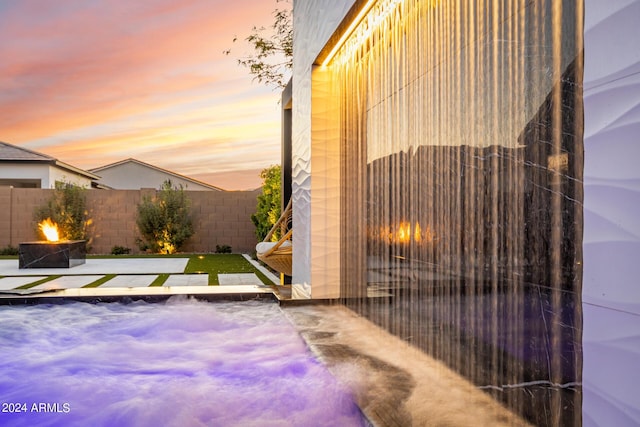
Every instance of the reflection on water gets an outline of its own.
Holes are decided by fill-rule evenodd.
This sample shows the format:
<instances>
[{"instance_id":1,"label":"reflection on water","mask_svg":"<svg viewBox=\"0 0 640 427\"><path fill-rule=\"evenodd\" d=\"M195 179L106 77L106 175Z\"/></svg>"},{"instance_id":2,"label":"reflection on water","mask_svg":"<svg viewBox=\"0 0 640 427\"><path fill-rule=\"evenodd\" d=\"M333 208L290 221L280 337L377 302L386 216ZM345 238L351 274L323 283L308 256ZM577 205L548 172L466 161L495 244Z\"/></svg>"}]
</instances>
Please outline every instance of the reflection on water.
<instances>
[{"instance_id":1,"label":"reflection on water","mask_svg":"<svg viewBox=\"0 0 640 427\"><path fill-rule=\"evenodd\" d=\"M540 1L460 2L378 2L394 10L380 19L368 18L338 55L331 67L341 119L342 169L342 293L345 304L452 367L514 411L538 425L579 425L581 421L581 352L582 126L582 2Z\"/></svg>"}]
</instances>

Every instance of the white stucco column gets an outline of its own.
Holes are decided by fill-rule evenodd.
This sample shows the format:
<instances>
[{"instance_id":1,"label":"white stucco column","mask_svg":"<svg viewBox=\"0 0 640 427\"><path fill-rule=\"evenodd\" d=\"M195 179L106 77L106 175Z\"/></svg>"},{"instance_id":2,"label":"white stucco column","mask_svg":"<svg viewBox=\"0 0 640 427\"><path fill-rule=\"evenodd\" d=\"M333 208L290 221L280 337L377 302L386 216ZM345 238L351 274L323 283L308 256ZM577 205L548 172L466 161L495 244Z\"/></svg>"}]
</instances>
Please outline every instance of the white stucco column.
<instances>
[{"instance_id":1,"label":"white stucco column","mask_svg":"<svg viewBox=\"0 0 640 427\"><path fill-rule=\"evenodd\" d=\"M335 199L335 195L327 193L326 188L335 187L334 179L326 173L334 174L338 165L322 163L318 154L324 149L318 139L314 144L312 136L314 132L321 132L318 120L312 130L312 91L322 90L319 85L320 80L316 82L316 87L312 88L312 74L314 61L354 2L354 0L294 0L293 104L292 113L292 181L293 215L293 262L292 293L295 298L327 298L334 293L328 289L336 284L329 285L323 271L333 270L333 267L325 267L324 263L332 259L332 254L328 259L326 253L330 245L328 241L317 240L329 226L321 215L334 215L329 212L323 212L328 201ZM334 270L339 274L339 268Z\"/></svg>"}]
</instances>

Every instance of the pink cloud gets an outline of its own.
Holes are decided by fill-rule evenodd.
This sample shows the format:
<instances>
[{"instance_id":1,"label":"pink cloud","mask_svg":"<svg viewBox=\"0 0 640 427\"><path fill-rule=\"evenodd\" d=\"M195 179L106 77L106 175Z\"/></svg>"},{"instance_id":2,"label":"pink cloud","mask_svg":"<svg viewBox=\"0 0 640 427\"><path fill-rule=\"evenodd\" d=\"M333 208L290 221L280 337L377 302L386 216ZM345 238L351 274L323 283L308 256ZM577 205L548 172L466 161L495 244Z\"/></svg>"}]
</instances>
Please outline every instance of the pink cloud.
<instances>
[{"instance_id":1,"label":"pink cloud","mask_svg":"<svg viewBox=\"0 0 640 427\"><path fill-rule=\"evenodd\" d=\"M215 172L199 174L195 174L190 176L201 181L206 182L227 190L251 190L259 188L262 184L260 173L264 168L259 169L253 169Z\"/></svg>"},{"instance_id":2,"label":"pink cloud","mask_svg":"<svg viewBox=\"0 0 640 427\"><path fill-rule=\"evenodd\" d=\"M267 25L272 21L271 11L282 4L261 0L216 1L206 0L149 0L132 2L71 0L47 2L25 0L11 3L0 16L0 87L0 140L27 146L50 154L63 153L62 160L73 163L75 158L86 160L88 154L100 149L105 156L115 156L121 146L142 141L160 135L173 135L173 143L185 143L191 139L180 136L186 131L185 122L216 130L225 125L216 123L222 113L216 107L222 99L235 106L227 110L237 111L237 118L224 120L254 123L242 110L255 111L273 109L279 95L250 82L252 78L235 64L235 58L223 55L221 51L232 46L233 36L247 34L253 25ZM272 111L271 129L279 129L279 115ZM245 140L261 140L257 129L255 136L245 136ZM123 131L121 123L131 121L131 129ZM75 132L82 134L81 140L76 136L69 141L67 136ZM146 129L135 122L144 116ZM176 117L167 117L167 111L175 111ZM204 139L220 139L213 134ZM180 123L175 129L171 123Z\"/></svg>"}]
</instances>

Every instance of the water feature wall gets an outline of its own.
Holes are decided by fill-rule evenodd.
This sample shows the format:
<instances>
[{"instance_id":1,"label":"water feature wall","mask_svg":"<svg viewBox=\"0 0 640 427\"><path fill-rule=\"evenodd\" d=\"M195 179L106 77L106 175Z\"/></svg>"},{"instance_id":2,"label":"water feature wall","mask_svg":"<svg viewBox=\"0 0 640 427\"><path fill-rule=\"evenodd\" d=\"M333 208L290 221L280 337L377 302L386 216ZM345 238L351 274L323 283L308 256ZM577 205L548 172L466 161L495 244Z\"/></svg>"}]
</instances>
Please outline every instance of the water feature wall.
<instances>
[{"instance_id":1,"label":"water feature wall","mask_svg":"<svg viewBox=\"0 0 640 427\"><path fill-rule=\"evenodd\" d=\"M581 339L583 122L582 113L582 1L423 1L383 0L376 2L327 66L314 70L312 110L313 123L322 131L315 155L325 159L319 177L327 175L339 180L339 190L323 191L322 199L339 196L336 204L325 208L321 216L332 218L331 208L337 209L339 229L334 230L326 219L324 228L339 244L340 295L344 304L443 362L535 425L581 425ZM332 255L327 237L320 243L321 253Z\"/></svg>"}]
</instances>

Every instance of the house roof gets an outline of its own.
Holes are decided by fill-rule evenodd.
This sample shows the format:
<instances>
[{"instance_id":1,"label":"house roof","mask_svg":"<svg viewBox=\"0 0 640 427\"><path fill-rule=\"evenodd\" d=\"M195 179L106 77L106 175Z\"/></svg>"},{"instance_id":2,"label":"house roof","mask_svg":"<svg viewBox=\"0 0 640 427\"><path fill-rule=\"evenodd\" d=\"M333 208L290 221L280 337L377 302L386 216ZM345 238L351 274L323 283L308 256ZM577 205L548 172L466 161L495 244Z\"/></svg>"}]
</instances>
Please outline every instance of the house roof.
<instances>
[{"instance_id":1,"label":"house roof","mask_svg":"<svg viewBox=\"0 0 640 427\"><path fill-rule=\"evenodd\" d=\"M55 161L56 159L50 156L13 145L8 143L0 142L0 161L40 161L50 163Z\"/></svg>"},{"instance_id":2,"label":"house roof","mask_svg":"<svg viewBox=\"0 0 640 427\"><path fill-rule=\"evenodd\" d=\"M123 165L128 163L132 163L137 164L144 167L155 170L174 177L202 186L206 187L212 190L225 191L225 190L221 188L195 179L190 177L149 164L133 158L129 158L117 162L95 168L89 169L93 173L98 173L102 171Z\"/></svg>"},{"instance_id":3,"label":"house roof","mask_svg":"<svg viewBox=\"0 0 640 427\"><path fill-rule=\"evenodd\" d=\"M0 162L14 163L18 162L33 163L39 163L48 164L66 170L93 180L99 179L100 177L90 172L60 161L53 157L48 155L10 144L4 142L0 142Z\"/></svg>"}]
</instances>

